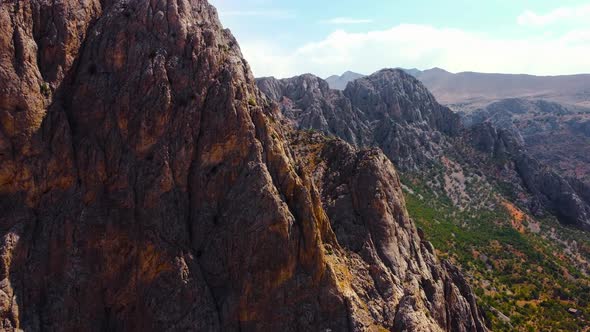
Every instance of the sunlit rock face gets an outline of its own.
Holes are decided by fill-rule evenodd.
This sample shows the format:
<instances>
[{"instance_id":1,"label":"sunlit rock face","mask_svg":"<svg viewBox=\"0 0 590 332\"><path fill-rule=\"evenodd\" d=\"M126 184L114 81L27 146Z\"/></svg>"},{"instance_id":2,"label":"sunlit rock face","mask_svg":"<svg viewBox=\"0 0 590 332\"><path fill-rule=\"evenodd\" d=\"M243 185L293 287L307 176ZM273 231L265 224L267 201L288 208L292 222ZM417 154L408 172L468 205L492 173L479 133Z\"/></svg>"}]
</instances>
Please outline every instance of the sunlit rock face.
<instances>
[{"instance_id":1,"label":"sunlit rock face","mask_svg":"<svg viewBox=\"0 0 590 332\"><path fill-rule=\"evenodd\" d=\"M349 331L385 329L468 331L486 330L470 289L456 269L435 259L431 246L421 240L407 215L395 169L379 151L358 151L342 142L322 143L324 174L304 163L310 157L287 138L276 106L260 93L235 40L219 23L215 9L203 0L150 1L130 0L41 1L4 1L0 8L0 206L0 328L6 330L152 331L173 330L212 331ZM354 213L351 217L338 212L331 198L342 184L343 196L336 202ZM355 172L350 183L336 173Z\"/></svg>"}]
</instances>

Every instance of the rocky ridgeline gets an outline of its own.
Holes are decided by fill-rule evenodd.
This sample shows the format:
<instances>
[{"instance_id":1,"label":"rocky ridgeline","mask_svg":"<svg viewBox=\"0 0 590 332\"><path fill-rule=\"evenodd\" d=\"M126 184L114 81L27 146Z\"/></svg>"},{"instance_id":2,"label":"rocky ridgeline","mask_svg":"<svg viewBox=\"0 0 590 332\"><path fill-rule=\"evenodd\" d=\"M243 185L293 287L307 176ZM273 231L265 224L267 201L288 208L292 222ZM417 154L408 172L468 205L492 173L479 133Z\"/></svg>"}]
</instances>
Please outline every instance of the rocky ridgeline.
<instances>
[{"instance_id":1,"label":"rocky ridgeline","mask_svg":"<svg viewBox=\"0 0 590 332\"><path fill-rule=\"evenodd\" d=\"M273 78L264 78L256 80L259 88L268 96L280 103L283 114L294 122L299 129L315 129L341 138L354 145L361 147L379 146L395 163L403 171L415 170L439 158L446 143L443 139L443 135L456 136L460 131L460 118L447 108L440 105L421 83L401 70L387 69L349 83L345 91L330 90L328 84L321 79L310 74L279 81Z\"/></svg>"},{"instance_id":2,"label":"rocky ridgeline","mask_svg":"<svg viewBox=\"0 0 590 332\"><path fill-rule=\"evenodd\" d=\"M265 94L279 103L283 114L299 129L313 129L339 137L354 145L361 147L380 147L401 171L407 174L416 173L424 175L437 168L446 168L449 174L455 172L449 168L470 166L475 170L490 170L490 174L496 174L497 178L490 178L488 182L492 183L497 180L515 183L515 191L527 197L525 204L534 215L542 215L547 211L554 214L564 223L590 230L590 202L586 184L577 184L540 163L526 150L522 136L486 124L465 129L459 116L438 103L422 83L402 70L394 69L384 69L371 75L349 82L344 91L330 90L326 82L312 75L307 75L281 80L270 78L257 79L257 84ZM469 200L463 184L449 186L449 181L437 180L440 187L463 208L474 205L479 198ZM491 170L493 165L500 165L500 169ZM479 122L480 117L472 118L472 122Z\"/></svg>"},{"instance_id":3,"label":"rocky ridgeline","mask_svg":"<svg viewBox=\"0 0 590 332\"><path fill-rule=\"evenodd\" d=\"M215 9L203 0L148 1L133 0L3 1L0 12L0 112L0 330L51 331L150 331L173 330L218 331L372 331L381 329L423 331L486 331L471 289L453 265L438 262L430 245L422 240L407 213L395 169L379 150L359 151L341 142L286 140L277 109L259 91L234 37L220 25ZM393 110L416 128L410 137L419 146L429 146L429 125L453 135L431 98L424 99L419 86L410 83L402 95L392 96L378 111L359 115L367 124L340 123L340 129L357 138L377 120L386 124L390 103L400 103ZM321 111L328 104L305 98L308 90L327 92L328 98L345 103L351 95L368 103L379 101L369 81L345 95L331 93L320 81L295 93ZM400 102L408 95L430 103L431 109L415 110ZM382 135L409 163L416 158L399 142ZM318 157L315 166L309 166L309 160Z\"/></svg>"},{"instance_id":4,"label":"rocky ridgeline","mask_svg":"<svg viewBox=\"0 0 590 332\"><path fill-rule=\"evenodd\" d=\"M552 167L562 176L576 178L588 184L590 179L590 109L541 100L507 99L490 104L482 109L462 114L468 126L489 122L502 129L509 130L519 137L530 154L540 161Z\"/></svg>"},{"instance_id":5,"label":"rocky ridgeline","mask_svg":"<svg viewBox=\"0 0 590 332\"><path fill-rule=\"evenodd\" d=\"M521 143L521 137L509 130L498 129L486 121L469 129L466 136L479 150L485 153L493 159L502 161L500 166L509 172L508 178L513 180L513 184L520 187L520 191L527 191L532 195L533 199L525 203L533 214L542 214L542 210L546 209L555 214L563 223L577 226L590 231L590 190L583 182L573 179L567 180L552 169L544 165L530 155Z\"/></svg>"}]
</instances>

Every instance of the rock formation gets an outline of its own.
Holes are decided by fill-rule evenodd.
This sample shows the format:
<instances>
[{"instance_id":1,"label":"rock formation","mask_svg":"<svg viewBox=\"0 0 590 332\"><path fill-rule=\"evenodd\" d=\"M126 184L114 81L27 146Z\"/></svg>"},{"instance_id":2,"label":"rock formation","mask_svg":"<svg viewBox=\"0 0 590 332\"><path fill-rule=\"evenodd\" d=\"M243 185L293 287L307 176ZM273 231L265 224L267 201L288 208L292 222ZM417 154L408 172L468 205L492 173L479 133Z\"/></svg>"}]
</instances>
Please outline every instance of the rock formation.
<instances>
[{"instance_id":1,"label":"rock formation","mask_svg":"<svg viewBox=\"0 0 590 332\"><path fill-rule=\"evenodd\" d=\"M326 81L332 89L339 90L344 90L349 82L353 81L360 78L364 77L365 75L349 71L346 71L346 72L339 76L337 75L333 75L327 78L326 77Z\"/></svg>"},{"instance_id":2,"label":"rock formation","mask_svg":"<svg viewBox=\"0 0 590 332\"><path fill-rule=\"evenodd\" d=\"M410 75L398 69L384 69L372 75L351 82L343 92L330 90L326 82L312 75L308 75L282 80L267 78L257 80L258 86L267 96L281 103L282 113L288 118L293 120L300 129L312 128L341 138L352 144L362 147L378 146L394 161L396 166L405 171L417 169L436 160L442 153L442 135L457 136L461 129L459 117L450 110L440 105L422 84ZM309 121L310 118L318 121Z\"/></svg>"},{"instance_id":3,"label":"rock formation","mask_svg":"<svg viewBox=\"0 0 590 332\"><path fill-rule=\"evenodd\" d=\"M444 167L443 158L451 156L463 165L470 164L476 169L485 169L494 164L494 158L504 158L510 161L500 175L505 181L519 183L518 191L533 197L527 204L533 214L543 214L544 210L553 213L564 223L587 229L590 224L590 201L583 198L588 196L587 185L573 185L562 176L535 159L525 148L525 139L519 133L515 134L486 125L465 129L459 116L448 108L440 105L422 83L401 69L385 69L373 74L350 82L344 91L330 90L324 81L310 74L283 80L265 78L256 80L259 88L268 96L281 104L281 112L300 129L315 129L341 138L359 147L380 147L402 172L426 174L433 169ZM471 145L486 155L475 156ZM472 123L482 122L480 118L474 117Z\"/></svg>"},{"instance_id":4,"label":"rock formation","mask_svg":"<svg viewBox=\"0 0 590 332\"><path fill-rule=\"evenodd\" d=\"M535 205L540 205L552 212L565 224L575 225L590 231L590 191L584 183L573 179L569 181L550 168L545 166L529 155L521 142L520 138L510 131L496 128L487 121L471 128L467 132L468 140L472 142L476 148L494 158L502 161L502 167L513 172L512 179L519 183L531 193L536 200L530 208L536 213Z\"/></svg>"},{"instance_id":5,"label":"rock formation","mask_svg":"<svg viewBox=\"0 0 590 332\"><path fill-rule=\"evenodd\" d=\"M279 80L271 77L267 78L257 79L258 87L270 98L279 103L280 109L285 118L292 121L292 125L300 129L314 129L319 130L328 135L339 137L356 146L367 146L371 144L370 129L367 116L353 109L352 103L341 91L331 90L326 81L310 74L306 74L289 79Z\"/></svg>"},{"instance_id":6,"label":"rock formation","mask_svg":"<svg viewBox=\"0 0 590 332\"><path fill-rule=\"evenodd\" d=\"M557 172L564 177L576 178L590 185L590 130L590 109L560 104L543 100L508 99L491 104L484 108L462 115L467 126L476 125L488 121L498 128L511 131L520 141L530 154L541 162L551 167Z\"/></svg>"},{"instance_id":7,"label":"rock formation","mask_svg":"<svg viewBox=\"0 0 590 332\"><path fill-rule=\"evenodd\" d=\"M379 151L356 152L344 143L327 144L320 163L326 170L302 167L302 161L312 157L289 147L275 106L260 94L233 35L219 23L215 9L204 0L149 1L145 0L24 1L12 0L0 4L0 320L0 330L160 331L167 330L222 331L359 331L380 329L423 331L486 331L470 289L459 272L448 263L438 263L429 244L421 240L406 211L394 168ZM340 213L334 203L355 213L349 217ZM350 171L352 183L337 173Z\"/></svg>"},{"instance_id":8,"label":"rock formation","mask_svg":"<svg viewBox=\"0 0 590 332\"><path fill-rule=\"evenodd\" d=\"M475 298L461 273L447 261L441 265L437 260L432 245L422 239L407 213L398 175L389 159L378 149L363 150L359 151L337 139L327 139L318 134L300 133L293 139L296 155L303 160L318 187L323 205L340 246L339 252L328 249L328 259L335 262L339 285L356 293L349 303L356 313L367 307L373 317L377 317L382 326L392 327L397 331L426 331L444 329L451 331L482 331L486 329L479 317ZM354 330L358 330L361 326L354 325ZM347 267L344 272L338 267Z\"/></svg>"}]
</instances>

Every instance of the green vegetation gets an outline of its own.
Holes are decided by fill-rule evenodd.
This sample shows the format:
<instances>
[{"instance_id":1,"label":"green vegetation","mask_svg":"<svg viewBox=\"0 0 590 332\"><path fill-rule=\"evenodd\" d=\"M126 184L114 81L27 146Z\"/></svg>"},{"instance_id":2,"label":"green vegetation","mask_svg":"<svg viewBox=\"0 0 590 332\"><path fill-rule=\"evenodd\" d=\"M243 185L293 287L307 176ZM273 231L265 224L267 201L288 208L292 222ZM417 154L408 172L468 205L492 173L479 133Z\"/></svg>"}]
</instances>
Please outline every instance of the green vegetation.
<instances>
[{"instance_id":1,"label":"green vegetation","mask_svg":"<svg viewBox=\"0 0 590 332\"><path fill-rule=\"evenodd\" d=\"M230 51L230 47L227 45L223 44L219 44L218 46L222 52L227 53Z\"/></svg>"},{"instance_id":2,"label":"green vegetation","mask_svg":"<svg viewBox=\"0 0 590 332\"><path fill-rule=\"evenodd\" d=\"M256 107L257 105L256 99L254 97L250 97L248 100L248 105L253 106L251 107Z\"/></svg>"},{"instance_id":3,"label":"green vegetation","mask_svg":"<svg viewBox=\"0 0 590 332\"><path fill-rule=\"evenodd\" d=\"M470 280L482 308L494 331L581 331L590 324L587 320L590 316L590 279L572 256L565 253L572 250L568 245L574 242L578 252L577 256L586 259L590 258L590 243L581 232L562 227L553 219L540 220L541 230L538 234L526 230L519 232L512 222L514 218L509 209L499 205L495 210L461 211L454 207L445 195L436 194L418 181L403 179L412 193L406 193L407 206L411 216L435 247L440 258L447 259L460 266ZM554 228L560 235L559 240L550 237ZM578 310L577 314L568 313L569 308ZM509 321L501 319L502 314L508 317ZM506 191L510 188L500 188Z\"/></svg>"},{"instance_id":4,"label":"green vegetation","mask_svg":"<svg viewBox=\"0 0 590 332\"><path fill-rule=\"evenodd\" d=\"M49 97L50 93L51 95L51 90L49 84L45 82L43 82L40 86L40 91L45 97Z\"/></svg>"}]
</instances>

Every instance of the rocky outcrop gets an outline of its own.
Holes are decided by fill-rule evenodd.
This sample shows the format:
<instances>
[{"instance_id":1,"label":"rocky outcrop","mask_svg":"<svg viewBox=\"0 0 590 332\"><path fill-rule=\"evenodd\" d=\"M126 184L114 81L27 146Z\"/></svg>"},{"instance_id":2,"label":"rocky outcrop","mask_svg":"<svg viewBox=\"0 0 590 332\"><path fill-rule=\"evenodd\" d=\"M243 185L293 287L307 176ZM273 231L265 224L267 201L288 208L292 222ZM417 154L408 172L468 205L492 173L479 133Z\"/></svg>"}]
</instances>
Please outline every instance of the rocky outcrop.
<instances>
[{"instance_id":1,"label":"rocky outcrop","mask_svg":"<svg viewBox=\"0 0 590 332\"><path fill-rule=\"evenodd\" d=\"M364 77L365 75L349 71L345 71L342 75L338 76L339 75L333 75L329 77L328 77L324 80L329 84L330 88L337 90L344 90L349 82L353 81L360 78Z\"/></svg>"},{"instance_id":2,"label":"rocky outcrop","mask_svg":"<svg viewBox=\"0 0 590 332\"><path fill-rule=\"evenodd\" d=\"M364 78L351 82L347 87L344 93L352 102L356 106L372 120L390 119L398 123L409 124L426 123L430 128L452 136L458 135L461 129L460 118L449 109L439 104L425 86L412 76L399 69L384 69Z\"/></svg>"},{"instance_id":3,"label":"rocky outcrop","mask_svg":"<svg viewBox=\"0 0 590 332\"><path fill-rule=\"evenodd\" d=\"M516 164L517 170L527 187L535 196L539 198L545 207L554 212L561 222L567 224L581 227L586 230L590 230L590 201L584 200L566 179L541 164L535 159L525 154L516 157Z\"/></svg>"},{"instance_id":4,"label":"rocky outcrop","mask_svg":"<svg viewBox=\"0 0 590 332\"><path fill-rule=\"evenodd\" d=\"M590 137L589 133L590 113L589 109L540 100L508 99L493 103L484 108L462 115L467 126L488 122L499 128L511 131L514 135L534 158L551 167L562 176L568 178L574 178L590 184Z\"/></svg>"},{"instance_id":5,"label":"rocky outcrop","mask_svg":"<svg viewBox=\"0 0 590 332\"><path fill-rule=\"evenodd\" d=\"M398 175L389 159L378 149L358 151L338 139L327 139L318 134L299 133L292 139L296 153L304 162L318 187L323 205L341 248L328 248L328 259L336 262L336 266L348 267L341 273L337 273L339 285L355 295L349 298L356 324L366 321L368 314L381 325L401 331L430 331L442 329L452 331L482 331L486 330L477 307L474 295L459 271L446 261L443 265L438 262L431 244L421 238L415 226L408 216ZM363 312L368 306L369 312ZM360 324L353 329L360 329Z\"/></svg>"},{"instance_id":6,"label":"rocky outcrop","mask_svg":"<svg viewBox=\"0 0 590 332\"><path fill-rule=\"evenodd\" d=\"M416 171L436 165L441 157L448 142L444 137L456 136L461 130L460 118L450 110L440 105L422 84L410 75L399 69L385 69L369 76L349 83L344 93L359 110L366 115L373 129L373 135L374 145L379 146L394 162L397 167L404 171Z\"/></svg>"},{"instance_id":7,"label":"rocky outcrop","mask_svg":"<svg viewBox=\"0 0 590 332\"><path fill-rule=\"evenodd\" d=\"M587 188L581 181L569 181L558 174L550 168L546 167L530 155L511 131L494 128L490 123L486 122L471 128L467 133L468 139L474 146L494 159L501 160L503 164L514 170L518 176L513 178L522 183L534 197L540 205L553 212L563 223L578 226L590 231L590 203Z\"/></svg>"},{"instance_id":8,"label":"rocky outcrop","mask_svg":"<svg viewBox=\"0 0 590 332\"><path fill-rule=\"evenodd\" d=\"M420 239L406 214L394 170L378 153L361 158L359 183L348 188L359 198L360 225L355 233L336 236L333 229L350 223L342 216L327 212L331 206L321 199L314 182L287 144L275 109L260 93L232 35L220 25L215 9L203 0L147 1L140 0L35 1L4 1L0 7L0 165L0 329L7 330L159 331L164 330L224 331L293 331L394 329L479 331L485 329L471 293L452 268L439 264ZM355 288L370 276L381 288ZM363 306L359 299L374 300L375 306ZM352 257L353 248L368 247ZM331 167L338 167L339 159L331 159ZM391 299L400 304L397 308L385 301ZM383 196L370 196L378 188Z\"/></svg>"},{"instance_id":9,"label":"rocky outcrop","mask_svg":"<svg viewBox=\"0 0 590 332\"><path fill-rule=\"evenodd\" d=\"M445 143L442 135L457 136L461 130L460 118L450 110L438 104L434 98L423 85L410 75L399 69L384 69L372 75L350 82L344 92L329 89L326 82L310 74L289 79L279 80L268 78L257 80L259 88L268 96L281 104L282 113L300 129L314 129L339 137L356 146L362 147L379 146L393 160L396 166L405 171L416 170L425 165L433 165L441 155ZM310 122L309 117L320 120Z\"/></svg>"},{"instance_id":10,"label":"rocky outcrop","mask_svg":"<svg viewBox=\"0 0 590 332\"><path fill-rule=\"evenodd\" d=\"M590 185L587 184L577 179L573 178L568 178L567 180L568 182L575 191L578 196L585 202L590 205Z\"/></svg>"},{"instance_id":11,"label":"rocky outcrop","mask_svg":"<svg viewBox=\"0 0 590 332\"><path fill-rule=\"evenodd\" d=\"M473 127L466 131L468 141L479 150L493 158L502 159L508 158L512 154L519 154L524 153L524 149L521 144L519 138L510 131L499 129L488 122L486 122Z\"/></svg>"},{"instance_id":12,"label":"rocky outcrop","mask_svg":"<svg viewBox=\"0 0 590 332\"><path fill-rule=\"evenodd\" d=\"M427 174L432 169L444 167L442 160L450 156L462 164L475 169L486 169L496 159L501 159L510 165L496 173L499 178L517 184L519 193L527 193L534 198L525 203L534 214L541 214L548 210L557 216L563 223L576 225L587 230L589 224L590 202L583 198L585 193L581 190L575 190L570 182L563 176L540 163L524 146L530 138L523 132L500 129L489 124L484 113L468 117L471 128L464 130L460 117L449 109L440 105L422 84L406 72L396 69L384 69L372 75L351 81L343 93L329 89L324 81L309 74L285 80L259 79L257 83L261 90L272 99L281 103L281 113L299 129L315 129L327 134L337 136L358 147L379 147L403 173ZM571 111L552 103L511 100L504 103L512 106L511 111L500 105L493 106L489 111L497 126L513 125L506 115L527 114L530 107L545 107L543 112L555 117ZM482 156L475 156L468 146L472 146L485 154ZM322 120L309 122L310 116ZM447 192L450 197L456 194Z\"/></svg>"},{"instance_id":13,"label":"rocky outcrop","mask_svg":"<svg viewBox=\"0 0 590 332\"><path fill-rule=\"evenodd\" d=\"M321 131L325 134L342 138L356 146L365 146L370 144L371 137L370 128L365 115L354 110L350 100L340 91L331 90L326 81L310 74L306 74L288 79L263 78L257 79L257 85L267 96L278 103L281 110L281 114L293 124L297 129L313 129Z\"/></svg>"}]
</instances>

